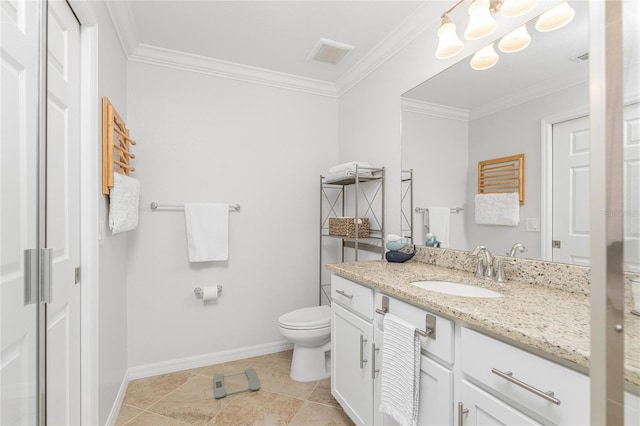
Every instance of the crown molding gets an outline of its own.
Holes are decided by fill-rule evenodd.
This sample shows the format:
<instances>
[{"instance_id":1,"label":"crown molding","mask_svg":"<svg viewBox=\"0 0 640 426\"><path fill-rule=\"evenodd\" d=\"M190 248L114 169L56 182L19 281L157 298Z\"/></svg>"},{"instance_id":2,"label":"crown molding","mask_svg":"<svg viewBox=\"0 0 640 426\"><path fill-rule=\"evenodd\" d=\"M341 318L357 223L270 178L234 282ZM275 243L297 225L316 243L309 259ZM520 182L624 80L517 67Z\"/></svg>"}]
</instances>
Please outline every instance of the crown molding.
<instances>
[{"instance_id":1,"label":"crown molding","mask_svg":"<svg viewBox=\"0 0 640 426\"><path fill-rule=\"evenodd\" d=\"M401 98L401 107L403 112L409 112L426 115L466 122L469 122L469 112L468 110L420 101L412 99Z\"/></svg>"},{"instance_id":2,"label":"crown molding","mask_svg":"<svg viewBox=\"0 0 640 426\"><path fill-rule=\"evenodd\" d=\"M347 71L344 75L340 77L336 84L338 96L341 96L354 87L425 31L430 28L433 22L439 21L439 15L433 13L432 7L428 3L418 8L410 15L406 18L386 37L380 42L365 56Z\"/></svg>"},{"instance_id":3,"label":"crown molding","mask_svg":"<svg viewBox=\"0 0 640 426\"><path fill-rule=\"evenodd\" d=\"M136 30L135 21L129 3L125 1L106 1L104 2L126 58L129 58L139 44L139 39Z\"/></svg>"},{"instance_id":4,"label":"crown molding","mask_svg":"<svg viewBox=\"0 0 640 426\"><path fill-rule=\"evenodd\" d=\"M329 97L337 97L336 86L332 83L293 75L235 63L168 49L143 44L139 44L129 57L130 61L165 67L179 70L193 72L262 85Z\"/></svg>"}]
</instances>

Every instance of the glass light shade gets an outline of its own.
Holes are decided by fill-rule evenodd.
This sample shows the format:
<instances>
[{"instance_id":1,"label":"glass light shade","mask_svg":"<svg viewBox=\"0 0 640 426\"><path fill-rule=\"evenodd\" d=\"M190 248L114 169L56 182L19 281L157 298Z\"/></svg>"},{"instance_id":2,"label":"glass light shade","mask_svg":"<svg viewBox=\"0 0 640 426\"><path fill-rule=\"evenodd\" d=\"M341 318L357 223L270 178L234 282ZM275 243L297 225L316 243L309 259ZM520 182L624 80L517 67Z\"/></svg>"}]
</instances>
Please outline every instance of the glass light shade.
<instances>
[{"instance_id":1,"label":"glass light shade","mask_svg":"<svg viewBox=\"0 0 640 426\"><path fill-rule=\"evenodd\" d=\"M474 0L468 11L470 16L468 25L463 36L469 40L476 40L487 36L496 30L497 25L491 14L490 9L489 11L490 4L489 0Z\"/></svg>"},{"instance_id":2,"label":"glass light shade","mask_svg":"<svg viewBox=\"0 0 640 426\"><path fill-rule=\"evenodd\" d=\"M538 31L545 32L556 30L568 24L575 17L575 10L565 1L550 10L542 14L538 19L535 26Z\"/></svg>"},{"instance_id":3,"label":"glass light shade","mask_svg":"<svg viewBox=\"0 0 640 426\"><path fill-rule=\"evenodd\" d=\"M531 37L527 30L526 25L523 25L510 33L504 36L500 41L498 45L499 50L505 53L512 53L520 51L524 49L529 45L531 41Z\"/></svg>"},{"instance_id":4,"label":"glass light shade","mask_svg":"<svg viewBox=\"0 0 640 426\"><path fill-rule=\"evenodd\" d=\"M537 0L505 0L502 6L501 11L504 17L517 17L525 14L530 11L536 6Z\"/></svg>"},{"instance_id":5,"label":"glass light shade","mask_svg":"<svg viewBox=\"0 0 640 426\"><path fill-rule=\"evenodd\" d=\"M470 62L471 67L475 70L485 70L490 68L494 66L498 61L499 57L495 51L492 43L476 52L473 56Z\"/></svg>"},{"instance_id":6,"label":"glass light shade","mask_svg":"<svg viewBox=\"0 0 640 426\"><path fill-rule=\"evenodd\" d=\"M454 56L462 51L464 45L456 33L456 26L451 22L444 22L438 30L439 43L436 52L436 57L439 59L446 59Z\"/></svg>"}]
</instances>

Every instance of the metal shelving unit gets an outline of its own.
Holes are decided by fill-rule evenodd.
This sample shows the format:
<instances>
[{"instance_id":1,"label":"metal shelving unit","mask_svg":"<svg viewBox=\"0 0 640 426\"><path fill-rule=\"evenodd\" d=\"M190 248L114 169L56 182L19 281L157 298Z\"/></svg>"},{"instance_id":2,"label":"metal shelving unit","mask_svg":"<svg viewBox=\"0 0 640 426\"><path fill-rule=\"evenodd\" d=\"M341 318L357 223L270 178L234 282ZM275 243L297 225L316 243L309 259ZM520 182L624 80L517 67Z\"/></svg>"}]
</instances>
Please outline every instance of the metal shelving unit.
<instances>
[{"instance_id":1,"label":"metal shelving unit","mask_svg":"<svg viewBox=\"0 0 640 426\"><path fill-rule=\"evenodd\" d=\"M320 232L319 271L319 303L323 305L323 294L325 302L330 303L330 275L324 268L325 261L324 248L331 241L338 242L340 252L335 261L345 261L345 249L353 249L354 260L358 261L360 250L380 254L380 258L384 260L384 237L385 233L384 224L384 190L385 168L356 167L354 175L337 181L327 182L326 176L320 176ZM346 217L369 218L370 229L368 238L358 237L358 225L356 224L355 238L350 238L341 236L329 235L329 218Z\"/></svg>"}]
</instances>

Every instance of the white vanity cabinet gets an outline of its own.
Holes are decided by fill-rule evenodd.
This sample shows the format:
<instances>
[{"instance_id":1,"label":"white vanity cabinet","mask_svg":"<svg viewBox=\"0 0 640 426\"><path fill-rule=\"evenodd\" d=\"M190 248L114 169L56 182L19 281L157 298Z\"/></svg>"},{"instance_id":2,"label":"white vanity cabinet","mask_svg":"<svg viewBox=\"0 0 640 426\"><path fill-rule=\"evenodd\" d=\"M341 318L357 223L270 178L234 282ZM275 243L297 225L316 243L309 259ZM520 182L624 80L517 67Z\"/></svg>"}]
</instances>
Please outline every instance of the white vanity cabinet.
<instances>
[{"instance_id":1,"label":"white vanity cabinet","mask_svg":"<svg viewBox=\"0 0 640 426\"><path fill-rule=\"evenodd\" d=\"M371 371L372 365L370 358L374 338L373 333L373 290L334 275L332 279L332 303L331 358L332 375L331 380L331 392L354 423L362 425L368 425L372 424L373 383Z\"/></svg>"}]
</instances>

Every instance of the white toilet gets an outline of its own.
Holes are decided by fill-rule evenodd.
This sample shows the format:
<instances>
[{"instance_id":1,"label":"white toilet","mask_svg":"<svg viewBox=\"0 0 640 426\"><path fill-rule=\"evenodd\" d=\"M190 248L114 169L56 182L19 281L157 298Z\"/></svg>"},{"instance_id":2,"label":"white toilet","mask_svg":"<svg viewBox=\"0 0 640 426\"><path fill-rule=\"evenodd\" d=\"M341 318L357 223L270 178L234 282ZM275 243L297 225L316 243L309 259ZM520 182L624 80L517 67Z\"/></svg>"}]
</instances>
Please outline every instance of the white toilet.
<instances>
[{"instance_id":1,"label":"white toilet","mask_svg":"<svg viewBox=\"0 0 640 426\"><path fill-rule=\"evenodd\" d=\"M327 361L330 348L331 322L331 309L325 305L313 307L303 308L286 313L279 317L278 323L280 334L294 345L290 374L291 379L302 382L319 380L330 376L329 364Z\"/></svg>"}]
</instances>

